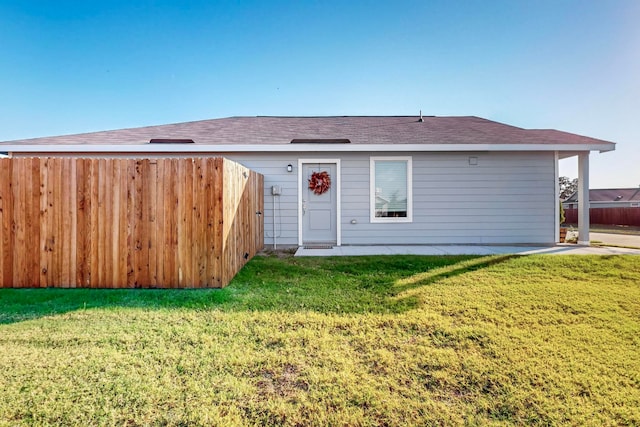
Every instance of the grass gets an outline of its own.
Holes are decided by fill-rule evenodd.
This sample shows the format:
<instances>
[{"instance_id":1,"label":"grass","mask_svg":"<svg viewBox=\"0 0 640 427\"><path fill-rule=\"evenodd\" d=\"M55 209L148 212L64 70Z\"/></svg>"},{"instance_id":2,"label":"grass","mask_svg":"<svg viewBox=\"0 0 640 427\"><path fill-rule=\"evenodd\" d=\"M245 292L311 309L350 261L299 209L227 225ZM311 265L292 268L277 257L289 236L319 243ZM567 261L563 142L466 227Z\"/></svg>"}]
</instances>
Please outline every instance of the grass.
<instances>
[{"instance_id":1,"label":"grass","mask_svg":"<svg viewBox=\"0 0 640 427\"><path fill-rule=\"evenodd\" d=\"M640 425L640 258L629 256L428 257L406 256L339 258L301 258L255 257L224 290L0 290L0 425L490 425L521 424L544 425Z\"/></svg>"}]
</instances>

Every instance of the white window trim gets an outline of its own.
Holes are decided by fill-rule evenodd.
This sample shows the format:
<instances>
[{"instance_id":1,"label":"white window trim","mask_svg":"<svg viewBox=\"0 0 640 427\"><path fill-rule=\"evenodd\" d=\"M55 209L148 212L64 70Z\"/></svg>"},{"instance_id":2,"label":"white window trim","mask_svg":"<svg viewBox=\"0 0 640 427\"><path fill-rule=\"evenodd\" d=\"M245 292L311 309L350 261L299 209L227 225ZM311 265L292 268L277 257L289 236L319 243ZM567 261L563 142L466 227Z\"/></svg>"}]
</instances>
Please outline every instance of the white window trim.
<instances>
[{"instance_id":1,"label":"white window trim","mask_svg":"<svg viewBox=\"0 0 640 427\"><path fill-rule=\"evenodd\" d=\"M413 197L412 174L413 176L412 160L412 156L378 156L374 157L370 157L370 223L409 223L413 222ZM375 161L407 161L407 217L375 217Z\"/></svg>"}]
</instances>

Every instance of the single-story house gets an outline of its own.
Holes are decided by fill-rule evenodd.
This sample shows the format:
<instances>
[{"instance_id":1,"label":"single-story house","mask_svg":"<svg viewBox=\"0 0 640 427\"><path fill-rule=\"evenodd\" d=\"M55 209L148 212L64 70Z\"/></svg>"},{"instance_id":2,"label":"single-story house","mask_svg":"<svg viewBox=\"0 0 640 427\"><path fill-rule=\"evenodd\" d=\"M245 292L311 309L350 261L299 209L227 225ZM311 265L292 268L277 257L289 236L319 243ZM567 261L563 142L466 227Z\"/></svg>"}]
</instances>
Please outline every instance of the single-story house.
<instances>
[{"instance_id":1,"label":"single-story house","mask_svg":"<svg viewBox=\"0 0 640 427\"><path fill-rule=\"evenodd\" d=\"M588 190L589 156L591 151L603 152L615 150L615 143L555 130L524 129L477 117L439 117L438 116L233 117L164 125L11 141L0 143L0 150L12 156L139 157L149 158L166 157L224 156L264 175L264 238L267 246L413 244L551 244L558 241L559 220L558 160L578 155L580 192ZM588 243L588 204L580 218L581 243Z\"/></svg>"},{"instance_id":2,"label":"single-story house","mask_svg":"<svg viewBox=\"0 0 640 427\"><path fill-rule=\"evenodd\" d=\"M640 188L623 188L619 189L589 189L589 200L590 208L597 208L640 207ZM579 200L577 191L563 202L564 209L577 209Z\"/></svg>"}]
</instances>

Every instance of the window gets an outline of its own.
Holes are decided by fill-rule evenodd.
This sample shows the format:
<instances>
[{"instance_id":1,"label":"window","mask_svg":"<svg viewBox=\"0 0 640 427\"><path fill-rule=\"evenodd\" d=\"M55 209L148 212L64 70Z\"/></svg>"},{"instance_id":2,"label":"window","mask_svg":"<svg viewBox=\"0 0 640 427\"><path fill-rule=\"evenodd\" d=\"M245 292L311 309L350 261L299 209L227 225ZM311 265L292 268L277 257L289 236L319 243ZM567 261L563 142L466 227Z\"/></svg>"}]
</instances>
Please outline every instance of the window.
<instances>
[{"instance_id":1,"label":"window","mask_svg":"<svg viewBox=\"0 0 640 427\"><path fill-rule=\"evenodd\" d=\"M412 222L412 168L411 157L370 157L370 196L371 222Z\"/></svg>"}]
</instances>

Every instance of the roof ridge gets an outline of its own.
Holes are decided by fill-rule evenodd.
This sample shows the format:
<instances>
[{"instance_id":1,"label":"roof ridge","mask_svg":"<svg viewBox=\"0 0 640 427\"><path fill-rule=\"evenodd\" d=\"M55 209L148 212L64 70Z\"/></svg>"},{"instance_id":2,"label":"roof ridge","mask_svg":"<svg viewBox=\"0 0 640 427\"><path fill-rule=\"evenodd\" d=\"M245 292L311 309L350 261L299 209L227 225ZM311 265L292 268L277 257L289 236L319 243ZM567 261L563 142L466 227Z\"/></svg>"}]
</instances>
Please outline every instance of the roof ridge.
<instances>
[{"instance_id":1,"label":"roof ridge","mask_svg":"<svg viewBox=\"0 0 640 427\"><path fill-rule=\"evenodd\" d=\"M419 118L419 115L305 115L299 116L291 115L293 116L285 115L257 115L256 118L385 118L407 118L412 117ZM426 115L421 116L424 117L444 117L446 116ZM242 118L250 118L255 116L236 116Z\"/></svg>"}]
</instances>

